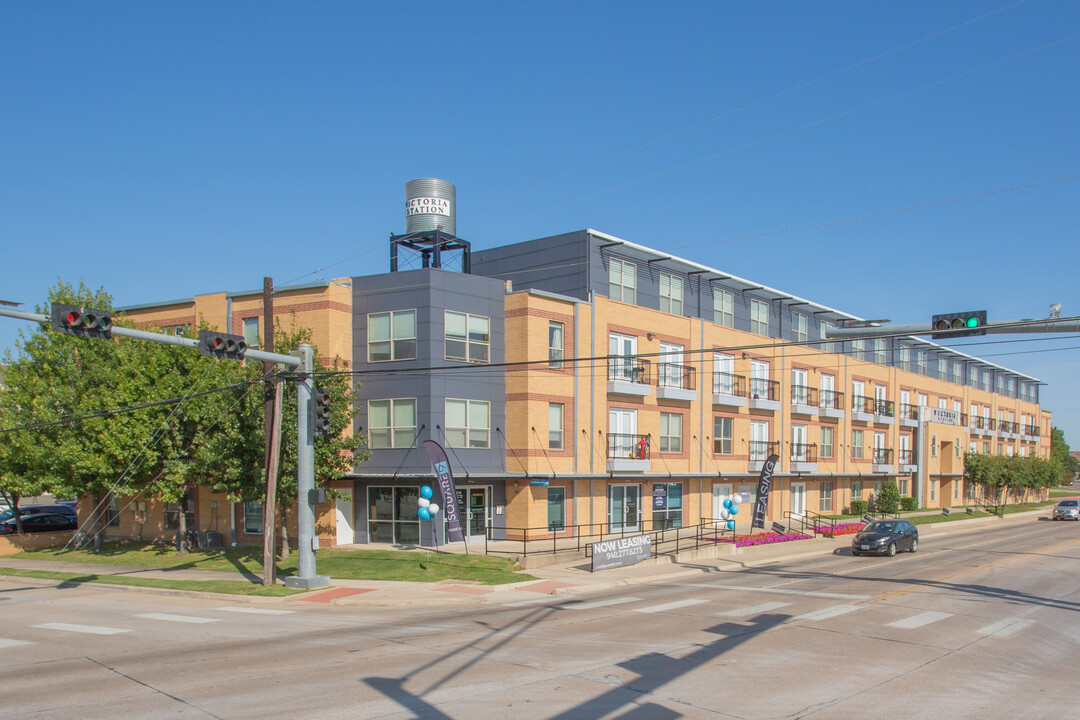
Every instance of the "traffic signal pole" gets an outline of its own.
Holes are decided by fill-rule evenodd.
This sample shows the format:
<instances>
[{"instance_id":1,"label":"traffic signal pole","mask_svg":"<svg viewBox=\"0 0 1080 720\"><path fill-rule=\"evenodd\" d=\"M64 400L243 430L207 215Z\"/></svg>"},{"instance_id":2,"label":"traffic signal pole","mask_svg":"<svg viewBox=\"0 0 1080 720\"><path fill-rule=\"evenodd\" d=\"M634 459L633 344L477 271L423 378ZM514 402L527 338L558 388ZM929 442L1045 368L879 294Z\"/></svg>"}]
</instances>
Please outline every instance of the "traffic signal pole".
<instances>
[{"instance_id":1,"label":"traffic signal pole","mask_svg":"<svg viewBox=\"0 0 1080 720\"><path fill-rule=\"evenodd\" d=\"M948 339L954 332L957 337L967 337L966 331L962 329L954 331L937 330L930 324L887 325L886 324L855 327L836 327L827 329L826 340L838 340L899 335L905 336L936 335L941 339ZM982 329L988 334L1037 333L1043 334L1061 332L1080 332L1080 317L1055 319L995 321L986 323Z\"/></svg>"},{"instance_id":2,"label":"traffic signal pole","mask_svg":"<svg viewBox=\"0 0 1080 720\"><path fill-rule=\"evenodd\" d=\"M318 541L315 532L314 508L312 503L314 487L314 439L311 410L313 359L313 347L303 343L295 353L286 355L246 348L242 354L242 358L282 364L299 370L297 414L298 420L297 444L298 448L297 462L298 498L297 496L299 576L283 578L284 582L291 587L310 588L321 587L329 584L329 577L316 575L315 551ZM201 350L200 340L161 333L157 333L112 325L111 335ZM52 319L48 315L0 307L0 316L51 326Z\"/></svg>"}]
</instances>

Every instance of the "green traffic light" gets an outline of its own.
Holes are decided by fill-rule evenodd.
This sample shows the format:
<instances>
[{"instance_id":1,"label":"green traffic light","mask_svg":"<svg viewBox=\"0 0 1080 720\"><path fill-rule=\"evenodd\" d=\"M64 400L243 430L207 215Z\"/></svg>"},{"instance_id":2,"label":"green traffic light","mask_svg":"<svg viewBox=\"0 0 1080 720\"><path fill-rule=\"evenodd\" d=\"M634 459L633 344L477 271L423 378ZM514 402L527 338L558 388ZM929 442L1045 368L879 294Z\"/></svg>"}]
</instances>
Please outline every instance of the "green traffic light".
<instances>
[{"instance_id":1,"label":"green traffic light","mask_svg":"<svg viewBox=\"0 0 1080 720\"><path fill-rule=\"evenodd\" d=\"M975 328L979 326L979 321L977 317L971 316L966 319L965 323L968 328Z\"/></svg>"}]
</instances>

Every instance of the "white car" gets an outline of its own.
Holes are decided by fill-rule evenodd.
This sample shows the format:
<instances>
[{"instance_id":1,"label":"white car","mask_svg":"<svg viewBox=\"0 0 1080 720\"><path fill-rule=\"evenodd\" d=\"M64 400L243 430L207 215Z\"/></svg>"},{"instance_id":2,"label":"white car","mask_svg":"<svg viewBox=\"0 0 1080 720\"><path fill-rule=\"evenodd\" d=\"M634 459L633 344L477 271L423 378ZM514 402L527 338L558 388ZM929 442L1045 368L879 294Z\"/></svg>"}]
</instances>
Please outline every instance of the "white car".
<instances>
[{"instance_id":1,"label":"white car","mask_svg":"<svg viewBox=\"0 0 1080 720\"><path fill-rule=\"evenodd\" d=\"M1080 520L1080 500L1072 499L1061 500L1053 509L1052 518L1054 520L1065 519Z\"/></svg>"}]
</instances>

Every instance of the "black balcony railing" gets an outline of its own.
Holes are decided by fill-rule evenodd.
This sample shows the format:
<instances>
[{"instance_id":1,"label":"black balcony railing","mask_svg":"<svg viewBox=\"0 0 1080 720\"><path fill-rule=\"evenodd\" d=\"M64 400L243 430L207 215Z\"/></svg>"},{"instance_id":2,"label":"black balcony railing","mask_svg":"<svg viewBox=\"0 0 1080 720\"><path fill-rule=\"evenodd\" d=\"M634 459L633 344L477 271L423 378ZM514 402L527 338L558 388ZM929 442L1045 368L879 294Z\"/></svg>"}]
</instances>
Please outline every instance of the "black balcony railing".
<instances>
[{"instance_id":1,"label":"black balcony railing","mask_svg":"<svg viewBox=\"0 0 1080 720\"><path fill-rule=\"evenodd\" d=\"M1038 426L1028 424L1023 426L1022 433L1029 436L1040 437L1040 430Z\"/></svg>"},{"instance_id":2,"label":"black balcony railing","mask_svg":"<svg viewBox=\"0 0 1080 720\"><path fill-rule=\"evenodd\" d=\"M779 391L779 382L762 378L757 378L751 377L749 381L749 388L748 397L753 399L778 400Z\"/></svg>"},{"instance_id":3,"label":"black balcony railing","mask_svg":"<svg viewBox=\"0 0 1080 720\"><path fill-rule=\"evenodd\" d=\"M661 362L657 367L657 386L691 390L696 389L696 369L692 367L678 364Z\"/></svg>"},{"instance_id":4,"label":"black balcony railing","mask_svg":"<svg viewBox=\"0 0 1080 720\"><path fill-rule=\"evenodd\" d=\"M746 394L746 378L743 376L725 372L713 372L713 393L716 394L735 397L744 397Z\"/></svg>"},{"instance_id":5,"label":"black balcony railing","mask_svg":"<svg viewBox=\"0 0 1080 720\"><path fill-rule=\"evenodd\" d=\"M968 426L968 413L960 413L960 425L964 427Z\"/></svg>"},{"instance_id":6,"label":"black balcony railing","mask_svg":"<svg viewBox=\"0 0 1080 720\"><path fill-rule=\"evenodd\" d=\"M769 455L779 455L779 449L780 445L779 441L748 441L750 457L750 461L763 461L767 459Z\"/></svg>"},{"instance_id":7,"label":"black balcony railing","mask_svg":"<svg viewBox=\"0 0 1080 720\"><path fill-rule=\"evenodd\" d=\"M852 411L861 412L871 414L875 413L877 402L875 398L861 395L852 395Z\"/></svg>"},{"instance_id":8,"label":"black balcony railing","mask_svg":"<svg viewBox=\"0 0 1080 720\"><path fill-rule=\"evenodd\" d=\"M900 449L898 452L898 457L900 465L912 465L916 464L915 460L914 451L910 449Z\"/></svg>"},{"instance_id":9,"label":"black balcony railing","mask_svg":"<svg viewBox=\"0 0 1080 720\"><path fill-rule=\"evenodd\" d=\"M791 443L791 462L806 463L817 463L817 445L804 443Z\"/></svg>"},{"instance_id":10,"label":"black balcony railing","mask_svg":"<svg viewBox=\"0 0 1080 720\"><path fill-rule=\"evenodd\" d=\"M820 390L820 407L838 410L843 410L844 406L844 393L839 391L825 389Z\"/></svg>"},{"instance_id":11,"label":"black balcony railing","mask_svg":"<svg viewBox=\"0 0 1080 720\"><path fill-rule=\"evenodd\" d=\"M900 419L907 420L917 421L919 414L918 406L908 403L900 403Z\"/></svg>"},{"instance_id":12,"label":"black balcony railing","mask_svg":"<svg viewBox=\"0 0 1080 720\"><path fill-rule=\"evenodd\" d=\"M631 459L646 460L650 458L651 437L649 435L608 433L608 458L617 459Z\"/></svg>"},{"instance_id":13,"label":"black balcony railing","mask_svg":"<svg viewBox=\"0 0 1080 720\"><path fill-rule=\"evenodd\" d=\"M999 421L999 430L1004 433L1019 434L1019 423L1012 421L1001 420L1003 421Z\"/></svg>"},{"instance_id":14,"label":"black balcony railing","mask_svg":"<svg viewBox=\"0 0 1080 720\"><path fill-rule=\"evenodd\" d=\"M809 386L793 385L791 389L791 400L793 404L814 405L818 405L818 389Z\"/></svg>"},{"instance_id":15,"label":"black balcony railing","mask_svg":"<svg viewBox=\"0 0 1080 720\"><path fill-rule=\"evenodd\" d=\"M893 449L889 448L884 448L876 447L872 449L872 462L875 464L891 465L893 461Z\"/></svg>"},{"instance_id":16,"label":"black balcony railing","mask_svg":"<svg viewBox=\"0 0 1080 720\"><path fill-rule=\"evenodd\" d=\"M615 380L641 384L650 384L650 360L633 356L617 356L609 358L609 380Z\"/></svg>"},{"instance_id":17,"label":"black balcony railing","mask_svg":"<svg viewBox=\"0 0 1080 720\"><path fill-rule=\"evenodd\" d=\"M894 413L894 405L893 401L881 399L876 399L874 409L874 414L889 417L893 417Z\"/></svg>"}]
</instances>

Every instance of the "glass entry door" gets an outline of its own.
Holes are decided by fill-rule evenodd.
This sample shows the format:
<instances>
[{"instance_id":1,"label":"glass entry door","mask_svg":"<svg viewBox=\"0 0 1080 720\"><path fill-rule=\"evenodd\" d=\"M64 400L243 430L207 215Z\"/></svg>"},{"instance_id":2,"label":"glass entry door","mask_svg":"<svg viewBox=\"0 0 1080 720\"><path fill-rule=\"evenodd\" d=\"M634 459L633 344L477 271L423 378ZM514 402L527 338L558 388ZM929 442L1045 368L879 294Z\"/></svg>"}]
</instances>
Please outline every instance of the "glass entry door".
<instances>
[{"instance_id":1,"label":"glass entry door","mask_svg":"<svg viewBox=\"0 0 1080 720\"><path fill-rule=\"evenodd\" d=\"M791 516L794 518L800 518L805 516L806 508L806 484L793 482L790 487L791 503Z\"/></svg>"},{"instance_id":2,"label":"glass entry door","mask_svg":"<svg viewBox=\"0 0 1080 720\"><path fill-rule=\"evenodd\" d=\"M462 525L464 535L468 538L484 538L486 534L486 529L490 521L490 504L488 500L488 488L481 488L470 487L456 489L459 511L459 515Z\"/></svg>"},{"instance_id":3,"label":"glass entry door","mask_svg":"<svg viewBox=\"0 0 1080 720\"><path fill-rule=\"evenodd\" d=\"M637 532L641 528L640 485L610 485L609 490L609 528L611 532Z\"/></svg>"}]
</instances>

